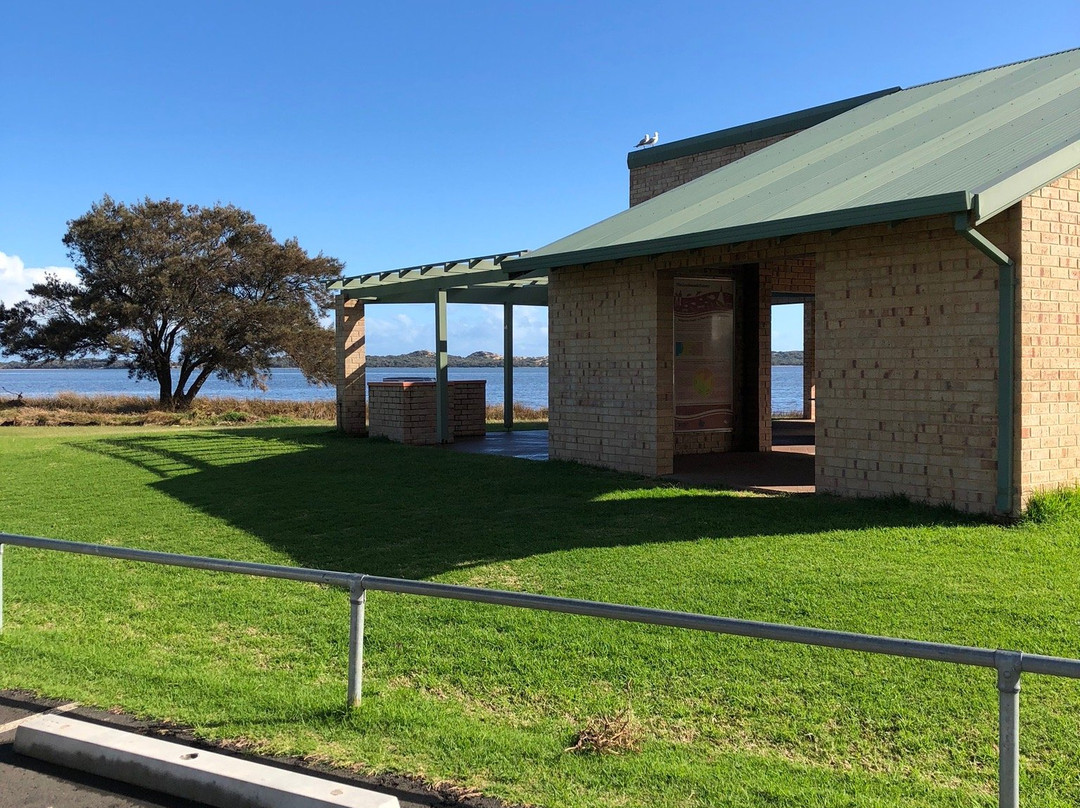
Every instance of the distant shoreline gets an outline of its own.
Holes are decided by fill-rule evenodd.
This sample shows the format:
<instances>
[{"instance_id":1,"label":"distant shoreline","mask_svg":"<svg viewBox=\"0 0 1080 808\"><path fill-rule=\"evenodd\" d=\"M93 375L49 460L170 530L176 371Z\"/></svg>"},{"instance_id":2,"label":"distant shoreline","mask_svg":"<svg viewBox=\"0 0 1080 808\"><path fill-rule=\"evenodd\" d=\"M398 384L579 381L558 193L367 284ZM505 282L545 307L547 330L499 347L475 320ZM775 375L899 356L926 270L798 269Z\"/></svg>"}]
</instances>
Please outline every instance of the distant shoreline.
<instances>
[{"instance_id":1,"label":"distant shoreline","mask_svg":"<svg viewBox=\"0 0 1080 808\"><path fill-rule=\"evenodd\" d=\"M110 363L102 359L81 359L77 360L31 363L19 361L0 362L0 370L40 369L44 370L93 369L127 370L127 365L121 362ZM394 367L409 368L433 368L435 364L435 354L429 351L415 351L410 353L393 355L371 355L366 358L366 366L374 368ZM466 356L448 355L449 367L501 367L503 362L502 356L494 353L478 351ZM803 365L803 351L775 351L772 355L772 365L777 366ZM548 367L548 356L533 357L513 357L513 367ZM271 369L296 367L292 363L282 361L271 365Z\"/></svg>"}]
</instances>

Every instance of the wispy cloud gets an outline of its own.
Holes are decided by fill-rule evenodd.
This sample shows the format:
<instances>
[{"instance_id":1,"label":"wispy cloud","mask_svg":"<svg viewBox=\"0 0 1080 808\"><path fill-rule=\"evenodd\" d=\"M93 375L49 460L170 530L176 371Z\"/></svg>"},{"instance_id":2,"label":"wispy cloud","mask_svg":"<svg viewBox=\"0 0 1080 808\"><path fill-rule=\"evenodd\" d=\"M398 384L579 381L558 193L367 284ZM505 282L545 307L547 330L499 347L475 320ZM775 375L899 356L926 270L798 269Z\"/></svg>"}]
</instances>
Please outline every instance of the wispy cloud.
<instances>
[{"instance_id":1,"label":"wispy cloud","mask_svg":"<svg viewBox=\"0 0 1080 808\"><path fill-rule=\"evenodd\" d=\"M34 284L45 280L46 275L53 274L66 281L74 282L78 279L74 269L69 267L26 267L22 259L17 256L0 252L0 303L11 304L27 298L27 290Z\"/></svg>"}]
</instances>

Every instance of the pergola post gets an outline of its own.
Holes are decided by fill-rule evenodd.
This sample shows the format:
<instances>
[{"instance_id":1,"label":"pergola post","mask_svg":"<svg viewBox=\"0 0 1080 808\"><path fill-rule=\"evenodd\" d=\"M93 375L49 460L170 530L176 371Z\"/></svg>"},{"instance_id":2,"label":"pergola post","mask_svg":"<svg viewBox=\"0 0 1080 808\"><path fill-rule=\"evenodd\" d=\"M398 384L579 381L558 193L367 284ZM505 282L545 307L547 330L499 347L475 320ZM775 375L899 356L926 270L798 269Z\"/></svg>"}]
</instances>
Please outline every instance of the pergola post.
<instances>
[{"instance_id":1,"label":"pergola post","mask_svg":"<svg viewBox=\"0 0 1080 808\"><path fill-rule=\"evenodd\" d=\"M513 430L514 416L513 407L514 401L513 372L514 368L513 363L513 303L505 302L503 308L504 331L503 360L504 386L504 416L503 420L504 428L508 431Z\"/></svg>"},{"instance_id":2,"label":"pergola post","mask_svg":"<svg viewBox=\"0 0 1080 808\"><path fill-rule=\"evenodd\" d=\"M437 439L439 443L449 443L452 439L450 428L448 379L447 297L447 289L441 288L436 291L435 310L435 334L436 342L435 359L436 381L436 425Z\"/></svg>"}]
</instances>

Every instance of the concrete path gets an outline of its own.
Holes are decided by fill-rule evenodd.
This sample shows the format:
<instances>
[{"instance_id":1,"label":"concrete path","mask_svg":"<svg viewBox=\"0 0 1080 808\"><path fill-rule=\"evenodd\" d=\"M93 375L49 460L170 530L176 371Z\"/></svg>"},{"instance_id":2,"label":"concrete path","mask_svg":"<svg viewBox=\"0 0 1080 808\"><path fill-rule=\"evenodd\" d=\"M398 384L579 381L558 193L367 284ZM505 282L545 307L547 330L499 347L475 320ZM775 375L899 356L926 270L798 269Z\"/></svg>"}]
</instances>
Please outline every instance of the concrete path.
<instances>
[{"instance_id":1,"label":"concrete path","mask_svg":"<svg viewBox=\"0 0 1080 808\"><path fill-rule=\"evenodd\" d=\"M666 478L688 485L704 487L718 487L772 494L799 494L814 493L814 421L793 419L773 421L773 451L768 453L738 452L679 456L675 463L675 473ZM541 461L548 460L548 430L523 430L508 432L491 432L485 437L462 439L444 447L449 451L495 455Z\"/></svg>"},{"instance_id":2,"label":"concrete path","mask_svg":"<svg viewBox=\"0 0 1080 808\"><path fill-rule=\"evenodd\" d=\"M548 460L548 430L543 429L504 432L491 432L483 437L457 439L444 447L454 452L486 454L540 461Z\"/></svg>"}]
</instances>

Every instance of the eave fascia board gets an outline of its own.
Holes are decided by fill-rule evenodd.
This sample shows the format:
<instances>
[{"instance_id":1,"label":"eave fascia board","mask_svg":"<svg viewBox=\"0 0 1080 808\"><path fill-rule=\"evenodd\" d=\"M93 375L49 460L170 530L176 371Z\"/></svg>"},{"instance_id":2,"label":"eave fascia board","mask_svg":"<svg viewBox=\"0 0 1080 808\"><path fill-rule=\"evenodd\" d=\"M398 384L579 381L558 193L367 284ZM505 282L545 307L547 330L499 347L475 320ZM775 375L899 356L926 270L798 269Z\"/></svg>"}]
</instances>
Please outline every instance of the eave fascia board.
<instances>
[{"instance_id":1,"label":"eave fascia board","mask_svg":"<svg viewBox=\"0 0 1080 808\"><path fill-rule=\"evenodd\" d=\"M505 262L504 267L511 269L555 269L560 267L680 251L776 237L784 237L835 229L943 214L953 214L971 210L973 196L969 191L956 191L931 196L813 214L694 233L544 255L533 253Z\"/></svg>"},{"instance_id":2,"label":"eave fascia board","mask_svg":"<svg viewBox=\"0 0 1080 808\"><path fill-rule=\"evenodd\" d=\"M429 290L448 289L461 286L512 280L506 269L469 270L464 268L458 268L424 275L388 278L384 280L370 279L367 283L357 280L347 280L341 288L380 296L392 289Z\"/></svg>"},{"instance_id":3,"label":"eave fascia board","mask_svg":"<svg viewBox=\"0 0 1080 808\"><path fill-rule=\"evenodd\" d=\"M510 303L514 305L539 306L547 306L547 285L519 287L484 287L470 288L464 287L447 289L447 303L482 304L495 304ZM366 304L435 304L437 290L422 291L403 287L396 290L385 290L377 294L366 292L353 292L346 290L341 293L347 300L358 300Z\"/></svg>"}]
</instances>

